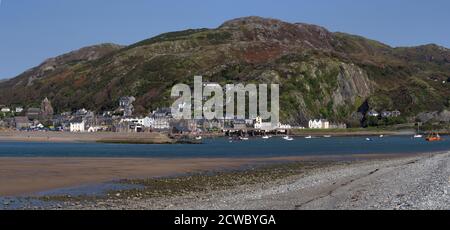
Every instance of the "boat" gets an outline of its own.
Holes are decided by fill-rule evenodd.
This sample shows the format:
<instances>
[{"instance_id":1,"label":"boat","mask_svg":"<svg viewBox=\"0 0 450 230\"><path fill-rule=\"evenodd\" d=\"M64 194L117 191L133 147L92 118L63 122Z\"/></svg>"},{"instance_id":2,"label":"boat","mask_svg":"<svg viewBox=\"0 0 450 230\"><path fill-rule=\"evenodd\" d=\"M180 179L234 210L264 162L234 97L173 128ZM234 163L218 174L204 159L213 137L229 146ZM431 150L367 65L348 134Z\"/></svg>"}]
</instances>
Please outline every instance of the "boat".
<instances>
[{"instance_id":1,"label":"boat","mask_svg":"<svg viewBox=\"0 0 450 230\"><path fill-rule=\"evenodd\" d=\"M384 135L381 135L378 137L383 138L384 138Z\"/></svg>"},{"instance_id":2,"label":"boat","mask_svg":"<svg viewBox=\"0 0 450 230\"><path fill-rule=\"evenodd\" d=\"M414 136L414 138L423 138L423 135L420 134L420 124L421 124L419 121L418 126L417 132Z\"/></svg>"},{"instance_id":3,"label":"boat","mask_svg":"<svg viewBox=\"0 0 450 230\"><path fill-rule=\"evenodd\" d=\"M431 134L427 136L426 141L431 142L441 141L442 140L441 136L437 133L431 133Z\"/></svg>"},{"instance_id":4,"label":"boat","mask_svg":"<svg viewBox=\"0 0 450 230\"><path fill-rule=\"evenodd\" d=\"M331 138L333 136L329 135L325 135L322 137L327 138Z\"/></svg>"},{"instance_id":5,"label":"boat","mask_svg":"<svg viewBox=\"0 0 450 230\"><path fill-rule=\"evenodd\" d=\"M198 136L194 138L197 140L202 140L202 136Z\"/></svg>"},{"instance_id":6,"label":"boat","mask_svg":"<svg viewBox=\"0 0 450 230\"><path fill-rule=\"evenodd\" d=\"M294 139L292 137L286 136L282 138L285 140L288 141L293 141Z\"/></svg>"},{"instance_id":7,"label":"boat","mask_svg":"<svg viewBox=\"0 0 450 230\"><path fill-rule=\"evenodd\" d=\"M261 138L264 139L269 139L271 137L266 135L265 135Z\"/></svg>"},{"instance_id":8,"label":"boat","mask_svg":"<svg viewBox=\"0 0 450 230\"><path fill-rule=\"evenodd\" d=\"M366 138L366 141L373 141L373 139L371 138Z\"/></svg>"},{"instance_id":9,"label":"boat","mask_svg":"<svg viewBox=\"0 0 450 230\"><path fill-rule=\"evenodd\" d=\"M306 136L308 137L305 137L305 139L312 139L314 137L310 136Z\"/></svg>"},{"instance_id":10,"label":"boat","mask_svg":"<svg viewBox=\"0 0 450 230\"><path fill-rule=\"evenodd\" d=\"M248 141L250 139L247 137L239 137L240 140L244 141Z\"/></svg>"}]
</instances>

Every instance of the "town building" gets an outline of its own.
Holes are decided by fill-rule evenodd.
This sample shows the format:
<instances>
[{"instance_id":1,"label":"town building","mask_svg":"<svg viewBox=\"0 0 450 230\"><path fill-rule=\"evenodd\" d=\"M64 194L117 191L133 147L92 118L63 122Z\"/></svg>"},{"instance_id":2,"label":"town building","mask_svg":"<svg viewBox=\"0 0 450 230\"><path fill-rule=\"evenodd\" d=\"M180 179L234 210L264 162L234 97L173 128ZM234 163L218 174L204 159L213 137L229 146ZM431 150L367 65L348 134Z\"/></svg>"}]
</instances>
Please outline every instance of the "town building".
<instances>
[{"instance_id":1,"label":"town building","mask_svg":"<svg viewBox=\"0 0 450 230\"><path fill-rule=\"evenodd\" d=\"M43 121L47 121L52 119L54 112L54 110L51 103L47 97L41 102L40 115L40 116Z\"/></svg>"},{"instance_id":2,"label":"town building","mask_svg":"<svg viewBox=\"0 0 450 230\"><path fill-rule=\"evenodd\" d=\"M171 108L161 108L163 109L158 109L151 114L151 119L152 117L153 121L152 129L157 130L163 131L164 130L170 130L170 123L173 117L172 118Z\"/></svg>"},{"instance_id":3,"label":"town building","mask_svg":"<svg viewBox=\"0 0 450 230\"><path fill-rule=\"evenodd\" d=\"M289 130L287 129L292 129L292 126L288 124L284 124L280 123L278 125L278 129Z\"/></svg>"},{"instance_id":4,"label":"town building","mask_svg":"<svg viewBox=\"0 0 450 230\"><path fill-rule=\"evenodd\" d=\"M199 128L200 126L203 130L210 131L219 130L223 130L224 126L223 120L215 119L210 120L204 119L202 119L197 121Z\"/></svg>"},{"instance_id":5,"label":"town building","mask_svg":"<svg viewBox=\"0 0 450 230\"><path fill-rule=\"evenodd\" d=\"M370 110L372 111L369 111L367 115L370 117L379 117L380 115L380 113L374 110Z\"/></svg>"},{"instance_id":6,"label":"town building","mask_svg":"<svg viewBox=\"0 0 450 230\"><path fill-rule=\"evenodd\" d=\"M254 128L260 130L270 131L275 129L279 127L274 127L271 122L263 122L263 120L260 116L256 117L254 124Z\"/></svg>"},{"instance_id":7,"label":"town building","mask_svg":"<svg viewBox=\"0 0 450 230\"><path fill-rule=\"evenodd\" d=\"M310 120L308 124L308 128L311 129L329 129L330 127L330 122L324 119L313 119L315 120Z\"/></svg>"},{"instance_id":8,"label":"town building","mask_svg":"<svg viewBox=\"0 0 450 230\"><path fill-rule=\"evenodd\" d=\"M397 110L393 110L395 111L384 111L381 113L381 117L386 118L394 117L398 117L401 116L401 112Z\"/></svg>"},{"instance_id":9,"label":"town building","mask_svg":"<svg viewBox=\"0 0 450 230\"><path fill-rule=\"evenodd\" d=\"M197 133L202 131L198 129L198 125L196 121L194 120L177 120L175 121L171 121L171 125L170 123L171 128L171 132L176 134L180 134Z\"/></svg>"},{"instance_id":10,"label":"town building","mask_svg":"<svg viewBox=\"0 0 450 230\"><path fill-rule=\"evenodd\" d=\"M27 111L26 116L31 120L38 120L40 115L41 110L39 109L41 108L28 108Z\"/></svg>"},{"instance_id":11,"label":"town building","mask_svg":"<svg viewBox=\"0 0 450 230\"><path fill-rule=\"evenodd\" d=\"M171 120L167 118L156 118L154 121L153 126L152 124L152 129L157 130L163 131L164 130L170 130L170 122Z\"/></svg>"},{"instance_id":12,"label":"town building","mask_svg":"<svg viewBox=\"0 0 450 230\"><path fill-rule=\"evenodd\" d=\"M4 113L8 113L12 111L11 110L9 107L3 107L3 109L2 107L0 111Z\"/></svg>"},{"instance_id":13,"label":"town building","mask_svg":"<svg viewBox=\"0 0 450 230\"><path fill-rule=\"evenodd\" d=\"M15 109L15 113L22 113L24 111L23 107L16 107Z\"/></svg>"},{"instance_id":14,"label":"town building","mask_svg":"<svg viewBox=\"0 0 450 230\"><path fill-rule=\"evenodd\" d=\"M125 132L142 132L146 130L147 129L148 130L153 127L154 123L154 119L149 117L144 117L146 118L124 118L120 120L119 127L118 127L120 131Z\"/></svg>"},{"instance_id":15,"label":"town building","mask_svg":"<svg viewBox=\"0 0 450 230\"><path fill-rule=\"evenodd\" d=\"M90 126L87 130L87 132L92 133L104 131L107 131L108 129L108 127L104 126Z\"/></svg>"},{"instance_id":16,"label":"town building","mask_svg":"<svg viewBox=\"0 0 450 230\"><path fill-rule=\"evenodd\" d=\"M155 119L148 117L144 117L146 118L125 118L120 121L123 122L128 122L143 126L143 127L150 128L153 126L154 120Z\"/></svg>"},{"instance_id":17,"label":"town building","mask_svg":"<svg viewBox=\"0 0 450 230\"><path fill-rule=\"evenodd\" d=\"M31 125L29 120L28 117L22 116L17 116L19 117L14 117L14 125L17 130L28 129L29 129Z\"/></svg>"},{"instance_id":18,"label":"town building","mask_svg":"<svg viewBox=\"0 0 450 230\"><path fill-rule=\"evenodd\" d=\"M70 123L70 132L86 132L86 128L85 121L79 118L75 118L77 119L73 119Z\"/></svg>"},{"instance_id":19,"label":"town building","mask_svg":"<svg viewBox=\"0 0 450 230\"><path fill-rule=\"evenodd\" d=\"M330 124L329 128L332 129L346 129L348 128L347 125L348 124L342 123L330 123Z\"/></svg>"},{"instance_id":20,"label":"town building","mask_svg":"<svg viewBox=\"0 0 450 230\"><path fill-rule=\"evenodd\" d=\"M128 117L132 116L134 109L133 102L136 100L135 97L129 96L127 97L121 97L119 100L119 111L122 112L124 117Z\"/></svg>"}]
</instances>

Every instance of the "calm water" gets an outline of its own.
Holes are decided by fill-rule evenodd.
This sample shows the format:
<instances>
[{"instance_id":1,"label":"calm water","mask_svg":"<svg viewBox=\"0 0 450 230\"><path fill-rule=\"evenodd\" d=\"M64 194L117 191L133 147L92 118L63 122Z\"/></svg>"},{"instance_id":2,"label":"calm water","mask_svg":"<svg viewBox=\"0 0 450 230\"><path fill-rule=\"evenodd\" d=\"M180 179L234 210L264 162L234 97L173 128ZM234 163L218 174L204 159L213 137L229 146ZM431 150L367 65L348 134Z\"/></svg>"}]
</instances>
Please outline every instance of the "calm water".
<instances>
[{"instance_id":1,"label":"calm water","mask_svg":"<svg viewBox=\"0 0 450 230\"><path fill-rule=\"evenodd\" d=\"M445 141L439 142L429 143L421 139L413 139L410 137L395 136L382 138L372 137L374 141L366 141L364 137L346 137L307 139L298 137L294 141L289 142L277 137L267 140L257 138L246 141L230 143L228 139L224 138L204 140L204 144L200 145L137 145L115 144L80 143L34 143L0 142L0 157L165 157L169 158L174 157L259 157L282 156L339 155L354 154L407 153L434 152L439 151L450 150L450 137L444 137Z\"/></svg>"}]
</instances>

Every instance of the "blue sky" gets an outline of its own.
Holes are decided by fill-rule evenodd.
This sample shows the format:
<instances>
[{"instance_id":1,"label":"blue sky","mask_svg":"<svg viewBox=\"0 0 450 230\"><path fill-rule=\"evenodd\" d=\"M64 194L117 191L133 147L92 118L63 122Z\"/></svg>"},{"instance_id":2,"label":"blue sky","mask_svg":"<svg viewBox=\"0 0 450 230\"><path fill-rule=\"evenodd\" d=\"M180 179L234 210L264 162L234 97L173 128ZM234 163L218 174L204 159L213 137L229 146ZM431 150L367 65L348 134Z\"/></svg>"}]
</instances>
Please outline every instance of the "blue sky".
<instances>
[{"instance_id":1,"label":"blue sky","mask_svg":"<svg viewBox=\"0 0 450 230\"><path fill-rule=\"evenodd\" d=\"M360 35L381 41L393 46L407 46L432 43L450 47L450 1L446 0L421 1L417 0L252 0L163 0L159 1L153 0L0 0L0 78L13 77L29 68L37 65L47 58L89 45L108 42L126 45L166 32L190 28L217 27L224 21L233 18L252 15L276 18L291 22L303 22L321 25L332 31L341 31Z\"/></svg>"}]
</instances>

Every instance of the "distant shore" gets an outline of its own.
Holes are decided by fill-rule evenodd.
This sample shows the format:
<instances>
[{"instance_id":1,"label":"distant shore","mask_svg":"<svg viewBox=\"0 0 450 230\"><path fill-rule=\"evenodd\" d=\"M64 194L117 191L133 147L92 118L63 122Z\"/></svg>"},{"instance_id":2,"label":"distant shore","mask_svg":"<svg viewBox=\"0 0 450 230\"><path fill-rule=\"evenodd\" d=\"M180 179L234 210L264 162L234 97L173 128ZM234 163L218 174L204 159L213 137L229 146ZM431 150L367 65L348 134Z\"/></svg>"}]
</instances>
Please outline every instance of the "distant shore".
<instances>
[{"instance_id":1,"label":"distant shore","mask_svg":"<svg viewBox=\"0 0 450 230\"><path fill-rule=\"evenodd\" d=\"M383 135L387 136L404 135L415 135L415 130L408 129L402 130L395 130L373 129L364 129L360 128L361 129L305 129L300 129L292 130L291 133L292 136L323 136L327 135L334 136L376 136Z\"/></svg>"},{"instance_id":2,"label":"distant shore","mask_svg":"<svg viewBox=\"0 0 450 230\"><path fill-rule=\"evenodd\" d=\"M178 140L171 139L168 135L160 133L129 133L107 132L85 133L57 132L37 132L15 131L0 131L0 141L29 142L49 142L53 143L68 142L87 142L110 143L118 143L141 144L173 144L178 143Z\"/></svg>"},{"instance_id":3,"label":"distant shore","mask_svg":"<svg viewBox=\"0 0 450 230\"><path fill-rule=\"evenodd\" d=\"M15 131L0 131L0 141L29 142L48 142L52 143L65 142L87 142L110 143L141 144L166 144L189 143L194 144L199 143L192 140L185 140L177 138L171 138L166 134L156 132L150 133L146 132L140 133L130 133L108 132L84 133L56 132L37 132ZM360 129L356 130L337 129L327 130L311 130L292 130L289 135L296 136L323 136L327 135L334 136L367 136L390 135L413 135L415 131L409 130L399 131L377 130L364 130ZM217 137L224 136L223 134L206 134L205 137Z\"/></svg>"}]
</instances>

